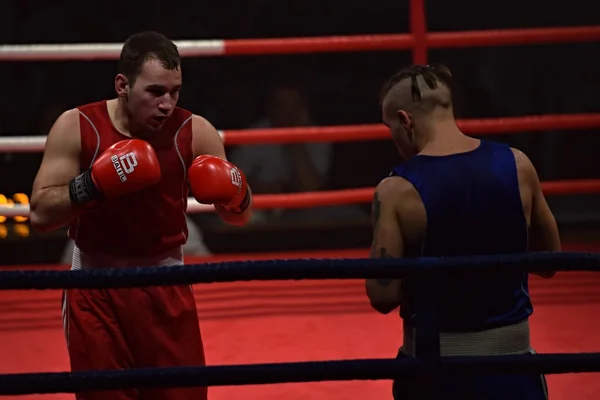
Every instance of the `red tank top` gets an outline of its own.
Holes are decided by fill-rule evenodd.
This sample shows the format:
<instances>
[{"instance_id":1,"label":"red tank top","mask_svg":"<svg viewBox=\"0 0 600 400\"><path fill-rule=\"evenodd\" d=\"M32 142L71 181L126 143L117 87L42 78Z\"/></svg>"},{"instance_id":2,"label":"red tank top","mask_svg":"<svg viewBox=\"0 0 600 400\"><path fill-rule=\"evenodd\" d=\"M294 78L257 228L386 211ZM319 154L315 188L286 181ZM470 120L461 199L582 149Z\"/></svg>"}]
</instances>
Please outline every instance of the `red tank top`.
<instances>
[{"instance_id":1,"label":"red tank top","mask_svg":"<svg viewBox=\"0 0 600 400\"><path fill-rule=\"evenodd\" d=\"M188 233L186 221L186 213L188 193L187 171L193 160L191 112L177 107L161 130L146 140L151 144L155 151L161 166L161 179L157 185L145 189L119 198L103 202L92 210L80 216L70 224L69 235L80 249L89 254L99 253L123 257L144 257L158 255L185 244ZM82 171L89 169L97 157L109 147L119 141L131 139L116 130L109 118L106 101L102 101L79 107L81 143L82 147L81 162Z\"/></svg>"}]
</instances>

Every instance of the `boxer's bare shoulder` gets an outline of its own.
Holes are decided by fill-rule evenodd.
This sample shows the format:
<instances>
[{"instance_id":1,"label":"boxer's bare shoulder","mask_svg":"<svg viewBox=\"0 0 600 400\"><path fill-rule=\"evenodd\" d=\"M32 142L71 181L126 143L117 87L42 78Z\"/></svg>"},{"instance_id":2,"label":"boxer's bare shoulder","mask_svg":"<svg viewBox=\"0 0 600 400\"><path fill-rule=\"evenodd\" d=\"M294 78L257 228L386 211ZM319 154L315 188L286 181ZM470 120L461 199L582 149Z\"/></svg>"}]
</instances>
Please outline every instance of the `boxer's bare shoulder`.
<instances>
[{"instance_id":1,"label":"boxer's bare shoulder","mask_svg":"<svg viewBox=\"0 0 600 400\"><path fill-rule=\"evenodd\" d=\"M70 109L62 113L57 119L51 128L48 135L45 147L45 150L54 150L55 147L62 147L57 145L63 144L64 150L71 150L72 145L77 145L81 146L80 131L80 113L78 109L74 108L75 109Z\"/></svg>"},{"instance_id":2,"label":"boxer's bare shoulder","mask_svg":"<svg viewBox=\"0 0 600 400\"><path fill-rule=\"evenodd\" d=\"M517 172L519 188L523 210L527 220L527 223L530 224L531 216L531 211L534 193L536 191L536 187L539 186L539 182L535 168L529 158L521 151L512 147L511 149L514 155Z\"/></svg>"},{"instance_id":3,"label":"boxer's bare shoulder","mask_svg":"<svg viewBox=\"0 0 600 400\"><path fill-rule=\"evenodd\" d=\"M372 206L372 211L374 238L371 250L371 257L402 257L404 244L418 239L423 232L426 224L425 211L419 194L412 184L403 178L397 177L388 177L381 181L375 189Z\"/></svg>"},{"instance_id":4,"label":"boxer's bare shoulder","mask_svg":"<svg viewBox=\"0 0 600 400\"><path fill-rule=\"evenodd\" d=\"M405 217L407 210L418 196L415 189L409 182L401 177L387 177L378 184L373 195L372 208L373 239L370 251L370 258L399 258L404 256L406 237L405 231L406 227ZM394 279L367 279L365 283L366 292L372 307L379 312L385 314L389 313L399 305L401 296L401 287L400 280Z\"/></svg>"},{"instance_id":5,"label":"boxer's bare shoulder","mask_svg":"<svg viewBox=\"0 0 600 400\"><path fill-rule=\"evenodd\" d=\"M526 154L519 150L512 148L513 155L514 154L523 209L530 230L529 241L529 251L560 251L561 247L560 236L555 218L545 198L536 168ZM554 275L554 272L538 274L544 277L550 277Z\"/></svg>"},{"instance_id":6,"label":"boxer's bare shoulder","mask_svg":"<svg viewBox=\"0 0 600 400\"><path fill-rule=\"evenodd\" d=\"M52 127L48 135L46 140L42 162L37 175L34 181L32 197L35 197L36 191L45 187L63 185L67 184L71 179L80 173L80 163L81 145L79 115L78 109L71 109L60 115Z\"/></svg>"},{"instance_id":7,"label":"boxer's bare shoulder","mask_svg":"<svg viewBox=\"0 0 600 400\"><path fill-rule=\"evenodd\" d=\"M74 215L70 207L68 185L71 180L80 174L80 159L82 148L81 143L78 110L74 109L65 112L57 119L47 136L42 161L33 183L30 208L30 222L35 229L42 232L60 227ZM56 212L56 208L63 212Z\"/></svg>"},{"instance_id":8,"label":"boxer's bare shoulder","mask_svg":"<svg viewBox=\"0 0 600 400\"><path fill-rule=\"evenodd\" d=\"M221 137L219 133L213 125L206 119L195 114L192 117L192 148L194 157L205 154L219 157L226 160L226 158L223 139Z\"/></svg>"},{"instance_id":9,"label":"boxer's bare shoulder","mask_svg":"<svg viewBox=\"0 0 600 400\"><path fill-rule=\"evenodd\" d=\"M532 185L539 184L537 172L533 164L527 155L519 149L511 148L514 156L517 169L520 178L524 178L524 183Z\"/></svg>"}]
</instances>

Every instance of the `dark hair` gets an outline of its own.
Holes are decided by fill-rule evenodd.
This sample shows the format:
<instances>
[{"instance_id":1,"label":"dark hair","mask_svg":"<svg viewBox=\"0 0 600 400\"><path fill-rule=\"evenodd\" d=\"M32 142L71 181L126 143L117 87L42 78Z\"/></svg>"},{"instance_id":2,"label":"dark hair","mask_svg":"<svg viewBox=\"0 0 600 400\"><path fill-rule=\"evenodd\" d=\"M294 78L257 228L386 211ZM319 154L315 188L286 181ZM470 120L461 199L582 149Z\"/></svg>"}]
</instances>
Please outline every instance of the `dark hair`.
<instances>
[{"instance_id":1,"label":"dark hair","mask_svg":"<svg viewBox=\"0 0 600 400\"><path fill-rule=\"evenodd\" d=\"M435 89L440 81L451 89L452 83L452 74L448 67L441 64L429 64L427 65L411 65L397 72L390 78L386 81L381 90L379 98L381 104L392 88L405 79L411 78L411 94L413 102L419 102L421 99L421 93L417 79L420 75L430 89Z\"/></svg>"},{"instance_id":2,"label":"dark hair","mask_svg":"<svg viewBox=\"0 0 600 400\"><path fill-rule=\"evenodd\" d=\"M169 70L174 70L179 68L181 61L177 46L163 34L151 31L145 31L133 35L127 39L122 48L118 65L118 72L126 76L133 87L135 80L140 73L142 67L145 62L151 59L155 59L159 60L162 66Z\"/></svg>"}]
</instances>

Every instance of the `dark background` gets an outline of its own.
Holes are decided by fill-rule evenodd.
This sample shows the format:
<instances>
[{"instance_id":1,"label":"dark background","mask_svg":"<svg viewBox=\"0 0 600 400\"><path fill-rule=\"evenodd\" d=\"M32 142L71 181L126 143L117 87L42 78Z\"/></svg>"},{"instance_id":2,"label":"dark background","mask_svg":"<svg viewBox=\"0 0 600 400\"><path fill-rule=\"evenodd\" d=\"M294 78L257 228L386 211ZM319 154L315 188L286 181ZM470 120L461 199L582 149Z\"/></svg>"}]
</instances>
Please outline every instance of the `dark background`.
<instances>
[{"instance_id":1,"label":"dark background","mask_svg":"<svg viewBox=\"0 0 600 400\"><path fill-rule=\"evenodd\" d=\"M219 2L130 2L32 1L4 1L0 6L0 40L3 44L121 42L138 30L158 30L174 40L288 37L409 32L409 3L401 0L317 0L235 0ZM187 58L183 61L184 89L179 105L209 119L219 129L244 129L253 126L282 100L269 94L279 86L292 87L306 102L312 125L338 125L379 122L378 89L390 74L412 61L409 50L347 53ZM452 69L458 83L455 99L457 118L495 117L545 114L599 112L600 106L597 94L600 89L600 47L597 42L532 46L431 50L428 61L443 62ZM116 61L77 61L69 62L0 62L2 93L0 97L0 135L7 136L45 134L61 111L81 104L112 97ZM209 214L194 214L190 217L202 232L204 243L212 253L256 252L301 249L366 248L370 243L369 204L354 207L268 213L245 228L226 227ZM428 30L435 31L592 25L598 22L590 1L574 0L567 4L530 1L431 0L427 2ZM529 154L543 180L582 178L600 178L597 155L600 139L596 129L587 131L554 131L488 136L494 140L505 141ZM374 186L400 160L389 140L333 143L326 172L315 185L285 185L265 192L288 192ZM66 243L65 231L41 235L9 220L0 226L1 264L59 262ZM550 197L549 201L567 240L593 241L600 217L599 198L592 195ZM9 197L18 192L29 194L42 154L1 154L0 158L0 192ZM299 126L291 115L288 126ZM258 188L260 182L249 182Z\"/></svg>"}]
</instances>

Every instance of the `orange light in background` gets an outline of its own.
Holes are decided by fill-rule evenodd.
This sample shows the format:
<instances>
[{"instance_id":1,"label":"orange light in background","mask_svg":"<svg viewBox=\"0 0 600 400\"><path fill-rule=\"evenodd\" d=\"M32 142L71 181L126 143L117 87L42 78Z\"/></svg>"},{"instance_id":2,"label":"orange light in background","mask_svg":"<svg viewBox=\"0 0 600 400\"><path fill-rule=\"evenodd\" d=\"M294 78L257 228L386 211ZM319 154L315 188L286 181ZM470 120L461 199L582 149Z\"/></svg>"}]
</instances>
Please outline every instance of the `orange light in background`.
<instances>
[{"instance_id":1,"label":"orange light in background","mask_svg":"<svg viewBox=\"0 0 600 400\"><path fill-rule=\"evenodd\" d=\"M16 216L12 218L16 223L12 227L12 232L16 235L22 238L26 238L30 236L30 228L28 224L23 224L30 219L26 216ZM7 198L4 194L0 194L0 206L11 207L15 204L24 205L29 205L29 197L23 193L16 193L11 198ZM10 228L3 224L8 221L8 217L0 214L0 240L8 238L9 229Z\"/></svg>"},{"instance_id":2,"label":"orange light in background","mask_svg":"<svg viewBox=\"0 0 600 400\"><path fill-rule=\"evenodd\" d=\"M30 233L30 227L26 224L20 223L18 223L13 226L13 230L15 234L22 238L26 238L29 237Z\"/></svg>"},{"instance_id":3,"label":"orange light in background","mask_svg":"<svg viewBox=\"0 0 600 400\"><path fill-rule=\"evenodd\" d=\"M27 195L23 193L17 193L13 195L13 200L15 204L29 205L29 199ZM16 216L18 217L14 217L15 222L26 222L28 219L28 217L20 216Z\"/></svg>"},{"instance_id":4,"label":"orange light in background","mask_svg":"<svg viewBox=\"0 0 600 400\"><path fill-rule=\"evenodd\" d=\"M4 206L9 205L8 198L7 200L6 196L0 194L0 205ZM0 223L4 223L7 219L7 217L5 216L0 216Z\"/></svg>"}]
</instances>

